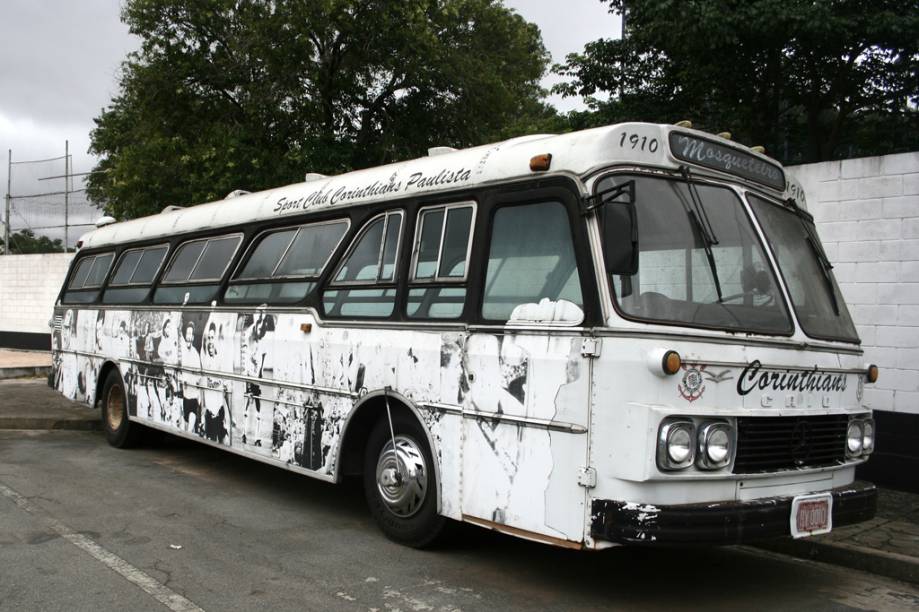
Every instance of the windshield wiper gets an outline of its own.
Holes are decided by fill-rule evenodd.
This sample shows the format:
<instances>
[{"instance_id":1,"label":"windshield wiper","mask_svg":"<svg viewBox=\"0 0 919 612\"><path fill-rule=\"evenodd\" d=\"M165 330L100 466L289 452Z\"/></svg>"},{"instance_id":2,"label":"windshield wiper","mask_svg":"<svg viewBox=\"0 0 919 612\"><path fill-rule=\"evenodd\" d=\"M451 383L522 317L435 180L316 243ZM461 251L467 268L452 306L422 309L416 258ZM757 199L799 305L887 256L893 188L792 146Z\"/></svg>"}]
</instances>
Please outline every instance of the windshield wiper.
<instances>
[{"instance_id":1,"label":"windshield wiper","mask_svg":"<svg viewBox=\"0 0 919 612\"><path fill-rule=\"evenodd\" d=\"M795 213L802 225L805 231L805 239L817 258L820 265L820 269L829 293L833 309L836 316L840 315L839 305L834 286L831 273L833 266L826 254L812 225L813 221L813 217L798 206L795 198L789 198L785 201Z\"/></svg>"},{"instance_id":2,"label":"windshield wiper","mask_svg":"<svg viewBox=\"0 0 919 612\"><path fill-rule=\"evenodd\" d=\"M691 208L687 208L687 212L701 237L704 249L718 297L718 303L723 302L723 296L712 246L719 244L705 210L690 178L690 172L688 166L682 165L680 170L688 189L692 204Z\"/></svg>"}]
</instances>

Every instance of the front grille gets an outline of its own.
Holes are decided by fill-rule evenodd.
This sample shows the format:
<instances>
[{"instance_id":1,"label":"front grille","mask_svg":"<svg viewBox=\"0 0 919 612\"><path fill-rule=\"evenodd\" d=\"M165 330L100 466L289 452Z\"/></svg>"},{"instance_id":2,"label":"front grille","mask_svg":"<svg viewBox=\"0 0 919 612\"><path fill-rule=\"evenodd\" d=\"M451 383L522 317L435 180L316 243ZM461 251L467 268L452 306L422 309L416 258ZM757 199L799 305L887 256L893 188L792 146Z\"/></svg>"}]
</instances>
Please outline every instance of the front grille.
<instances>
[{"instance_id":1,"label":"front grille","mask_svg":"<svg viewBox=\"0 0 919 612\"><path fill-rule=\"evenodd\" d=\"M848 415L828 415L824 416L781 417L738 417L737 422L737 450L733 470L736 474L769 472L801 468L839 465L845 462L845 449Z\"/></svg>"}]
</instances>

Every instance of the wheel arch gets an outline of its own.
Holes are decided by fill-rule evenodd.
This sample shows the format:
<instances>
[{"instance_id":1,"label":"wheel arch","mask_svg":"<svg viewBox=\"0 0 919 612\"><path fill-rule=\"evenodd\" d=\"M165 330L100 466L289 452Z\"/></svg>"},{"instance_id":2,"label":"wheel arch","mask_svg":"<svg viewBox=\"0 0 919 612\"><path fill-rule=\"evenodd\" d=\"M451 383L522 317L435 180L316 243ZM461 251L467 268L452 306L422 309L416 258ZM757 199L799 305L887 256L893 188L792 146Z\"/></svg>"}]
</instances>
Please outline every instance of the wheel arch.
<instances>
[{"instance_id":1,"label":"wheel arch","mask_svg":"<svg viewBox=\"0 0 919 612\"><path fill-rule=\"evenodd\" d=\"M395 411L400 410L412 416L424 432L432 458L436 483L437 507L439 513L442 508L442 480L438 449L433 436L422 415L421 409L411 400L396 391L380 389L365 394L359 398L343 423L341 440L337 452L335 481L340 481L342 476L360 474L363 470L363 455L367 440L375 423L381 416L385 418L386 410L386 397L389 397L390 410Z\"/></svg>"},{"instance_id":2,"label":"wheel arch","mask_svg":"<svg viewBox=\"0 0 919 612\"><path fill-rule=\"evenodd\" d=\"M111 359L106 359L100 367L96 382L92 405L95 408L102 408L100 402L103 389L106 381L111 371L117 371L122 381L122 384L125 384L125 377L121 370L120 363ZM129 397L125 388L125 399L128 415L130 415Z\"/></svg>"}]
</instances>

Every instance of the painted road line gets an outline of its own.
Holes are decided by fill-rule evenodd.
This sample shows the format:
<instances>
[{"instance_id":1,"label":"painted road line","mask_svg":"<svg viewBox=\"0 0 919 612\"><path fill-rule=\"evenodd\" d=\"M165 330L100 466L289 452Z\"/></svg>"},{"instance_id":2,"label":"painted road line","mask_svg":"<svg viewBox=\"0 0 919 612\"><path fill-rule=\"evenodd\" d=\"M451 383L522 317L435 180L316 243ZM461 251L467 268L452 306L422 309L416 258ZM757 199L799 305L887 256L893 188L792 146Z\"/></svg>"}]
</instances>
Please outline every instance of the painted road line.
<instances>
[{"instance_id":1,"label":"painted road line","mask_svg":"<svg viewBox=\"0 0 919 612\"><path fill-rule=\"evenodd\" d=\"M82 534L76 532L63 523L48 516L17 492L0 483L0 492L24 511L46 522L57 534L93 557L98 561L140 588L166 607L175 612L204 612L202 608L178 593L162 584L152 577Z\"/></svg>"}]
</instances>

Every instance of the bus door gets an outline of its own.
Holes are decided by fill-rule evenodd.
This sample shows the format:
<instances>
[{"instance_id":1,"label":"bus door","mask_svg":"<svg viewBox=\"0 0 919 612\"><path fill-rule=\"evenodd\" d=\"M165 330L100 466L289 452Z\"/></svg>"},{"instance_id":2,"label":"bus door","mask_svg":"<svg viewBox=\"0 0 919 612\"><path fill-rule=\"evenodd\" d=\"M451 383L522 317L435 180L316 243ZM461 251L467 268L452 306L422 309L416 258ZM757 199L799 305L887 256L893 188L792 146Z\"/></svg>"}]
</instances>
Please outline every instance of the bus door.
<instances>
[{"instance_id":1,"label":"bus door","mask_svg":"<svg viewBox=\"0 0 919 612\"><path fill-rule=\"evenodd\" d=\"M584 338L578 329L584 318L580 278L573 245L567 193L554 189L555 195L541 199L512 200L499 204L490 217L491 228L482 277L482 317L487 324L471 328L466 347L466 378L468 390L463 398L464 423L463 450L463 514L468 520L497 526L505 524L563 540L580 541L583 536L585 491L578 483L578 472L586 463L588 440L590 362L582 353Z\"/></svg>"}]
</instances>

